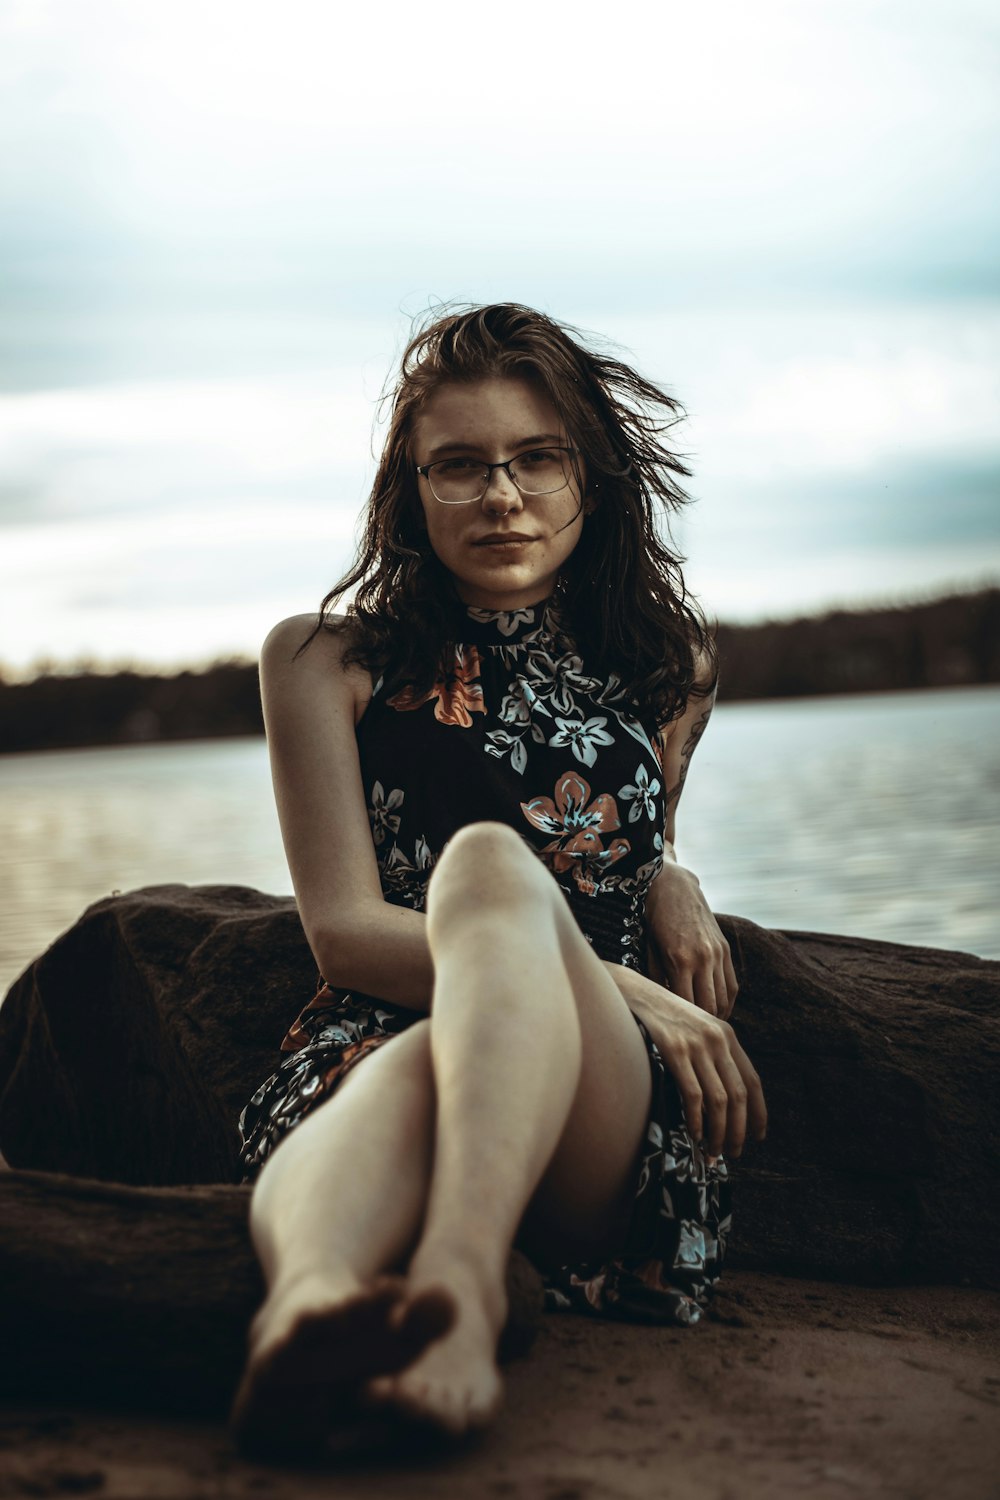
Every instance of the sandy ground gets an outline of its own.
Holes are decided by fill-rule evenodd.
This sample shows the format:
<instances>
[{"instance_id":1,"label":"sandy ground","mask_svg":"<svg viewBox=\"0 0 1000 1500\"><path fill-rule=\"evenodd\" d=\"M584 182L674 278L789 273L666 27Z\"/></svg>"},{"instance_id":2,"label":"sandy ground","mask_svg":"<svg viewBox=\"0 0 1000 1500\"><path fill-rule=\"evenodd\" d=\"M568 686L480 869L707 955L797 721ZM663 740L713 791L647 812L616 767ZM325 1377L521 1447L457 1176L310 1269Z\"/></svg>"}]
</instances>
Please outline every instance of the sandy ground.
<instances>
[{"instance_id":1,"label":"sandy ground","mask_svg":"<svg viewBox=\"0 0 1000 1500\"><path fill-rule=\"evenodd\" d=\"M1000 1495L1000 1294L961 1288L855 1288L731 1272L710 1320L689 1331L652 1329L568 1315L548 1316L531 1355L507 1367L507 1407L495 1430L461 1451L420 1453L386 1446L346 1455L325 1471L270 1468L239 1461L223 1427L67 1409L0 1408L0 1496L91 1494L113 1500L216 1500L308 1500L319 1496L356 1500L439 1500L614 1500L649 1496L664 1500L768 1500L772 1497L933 1497L937 1500L996 1500Z\"/></svg>"}]
</instances>

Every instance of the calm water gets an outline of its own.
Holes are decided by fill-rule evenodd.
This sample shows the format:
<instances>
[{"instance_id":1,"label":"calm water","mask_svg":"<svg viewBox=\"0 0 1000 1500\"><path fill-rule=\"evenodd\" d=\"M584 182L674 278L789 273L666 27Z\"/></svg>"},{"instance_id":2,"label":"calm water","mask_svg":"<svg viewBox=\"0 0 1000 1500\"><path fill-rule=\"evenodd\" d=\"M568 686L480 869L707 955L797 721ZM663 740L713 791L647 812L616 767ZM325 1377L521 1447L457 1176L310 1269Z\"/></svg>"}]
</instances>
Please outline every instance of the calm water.
<instances>
[{"instance_id":1,"label":"calm water","mask_svg":"<svg viewBox=\"0 0 1000 1500\"><path fill-rule=\"evenodd\" d=\"M697 871L715 909L745 915L765 925L839 932L960 949L1000 959L1000 690L976 689L720 706L696 756L679 815L680 858ZM90 902L117 890L167 882L245 884L278 894L290 891L272 799L264 742L250 739L0 757L0 992Z\"/></svg>"}]
</instances>

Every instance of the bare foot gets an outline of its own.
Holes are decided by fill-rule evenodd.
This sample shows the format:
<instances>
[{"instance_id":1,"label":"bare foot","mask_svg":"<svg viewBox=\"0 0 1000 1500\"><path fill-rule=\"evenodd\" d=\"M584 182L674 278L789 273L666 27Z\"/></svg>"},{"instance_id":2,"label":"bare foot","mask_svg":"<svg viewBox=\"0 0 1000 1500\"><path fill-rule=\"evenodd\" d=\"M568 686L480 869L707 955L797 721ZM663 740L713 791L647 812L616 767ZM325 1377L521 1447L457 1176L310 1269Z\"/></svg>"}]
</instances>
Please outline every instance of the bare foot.
<instances>
[{"instance_id":1,"label":"bare foot","mask_svg":"<svg viewBox=\"0 0 1000 1500\"><path fill-rule=\"evenodd\" d=\"M373 1378L364 1386L364 1398L368 1406L391 1409L406 1417L455 1437L487 1426L501 1407L503 1388L496 1360L497 1342L506 1317L506 1296L501 1286L485 1291L481 1281L464 1266L438 1264L417 1269L415 1259L409 1282L411 1296L424 1294L414 1287L447 1285L457 1304L457 1318L449 1332L433 1343L401 1373Z\"/></svg>"},{"instance_id":2,"label":"bare foot","mask_svg":"<svg viewBox=\"0 0 1000 1500\"><path fill-rule=\"evenodd\" d=\"M251 1326L249 1359L232 1408L231 1423L238 1446L249 1455L305 1454L322 1448L342 1405L350 1408L363 1383L374 1376L390 1375L405 1368L453 1324L457 1310L454 1298L439 1283L424 1286L417 1295L402 1277L381 1276L367 1286L315 1276L302 1278L283 1294L269 1296Z\"/></svg>"}]
</instances>

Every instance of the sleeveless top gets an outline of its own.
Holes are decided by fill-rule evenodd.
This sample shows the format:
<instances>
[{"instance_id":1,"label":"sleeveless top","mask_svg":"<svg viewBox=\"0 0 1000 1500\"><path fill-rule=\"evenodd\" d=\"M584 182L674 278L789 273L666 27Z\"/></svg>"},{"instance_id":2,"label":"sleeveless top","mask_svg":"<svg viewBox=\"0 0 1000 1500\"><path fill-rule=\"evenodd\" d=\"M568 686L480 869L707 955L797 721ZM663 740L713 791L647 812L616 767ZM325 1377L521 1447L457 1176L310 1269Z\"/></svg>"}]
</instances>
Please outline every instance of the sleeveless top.
<instances>
[{"instance_id":1,"label":"sleeveless top","mask_svg":"<svg viewBox=\"0 0 1000 1500\"><path fill-rule=\"evenodd\" d=\"M564 629L555 601L529 608L495 611L461 606L447 669L426 693L408 687L388 695L380 679L357 729L364 789L385 900L422 910L429 877L448 838L470 822L493 819L513 827L546 864L565 894L581 929L601 958L644 969L644 907L646 891L663 864L664 789L657 743L630 711L620 678L590 672Z\"/></svg>"},{"instance_id":2,"label":"sleeveless top","mask_svg":"<svg viewBox=\"0 0 1000 1500\"><path fill-rule=\"evenodd\" d=\"M384 898L397 905L423 910L429 878L447 840L466 824L489 819L512 826L547 865L599 957L645 970L644 896L662 865L665 798L662 767L649 732L631 712L619 677L590 669L564 628L555 600L530 608L500 612L460 607L445 670L427 693L378 683L357 730L363 784ZM697 1321L718 1277L730 1225L729 1188L725 1160L710 1157L688 1134L680 1095L645 1027L637 1020L651 1063L652 1095L631 1217L621 1254L602 1264L570 1265L545 1273L546 1304L682 1326ZM370 1052L420 1019L420 1013L364 994L331 989L323 982L281 1043L285 1060L256 1092L240 1116L244 1164L250 1180L276 1145Z\"/></svg>"}]
</instances>

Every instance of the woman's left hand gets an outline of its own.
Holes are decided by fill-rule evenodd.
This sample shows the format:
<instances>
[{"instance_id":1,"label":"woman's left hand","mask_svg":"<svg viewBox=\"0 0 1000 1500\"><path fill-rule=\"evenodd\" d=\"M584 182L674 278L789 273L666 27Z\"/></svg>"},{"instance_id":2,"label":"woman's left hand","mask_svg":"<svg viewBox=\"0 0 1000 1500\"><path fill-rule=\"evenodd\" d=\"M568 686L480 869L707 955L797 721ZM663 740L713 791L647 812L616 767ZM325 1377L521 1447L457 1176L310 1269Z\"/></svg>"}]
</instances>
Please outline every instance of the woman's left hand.
<instances>
[{"instance_id":1,"label":"woman's left hand","mask_svg":"<svg viewBox=\"0 0 1000 1500\"><path fill-rule=\"evenodd\" d=\"M668 861L652 884L646 903L650 977L708 1013L726 1019L732 1012L739 989L728 943L706 901L696 876L681 866Z\"/></svg>"}]
</instances>

